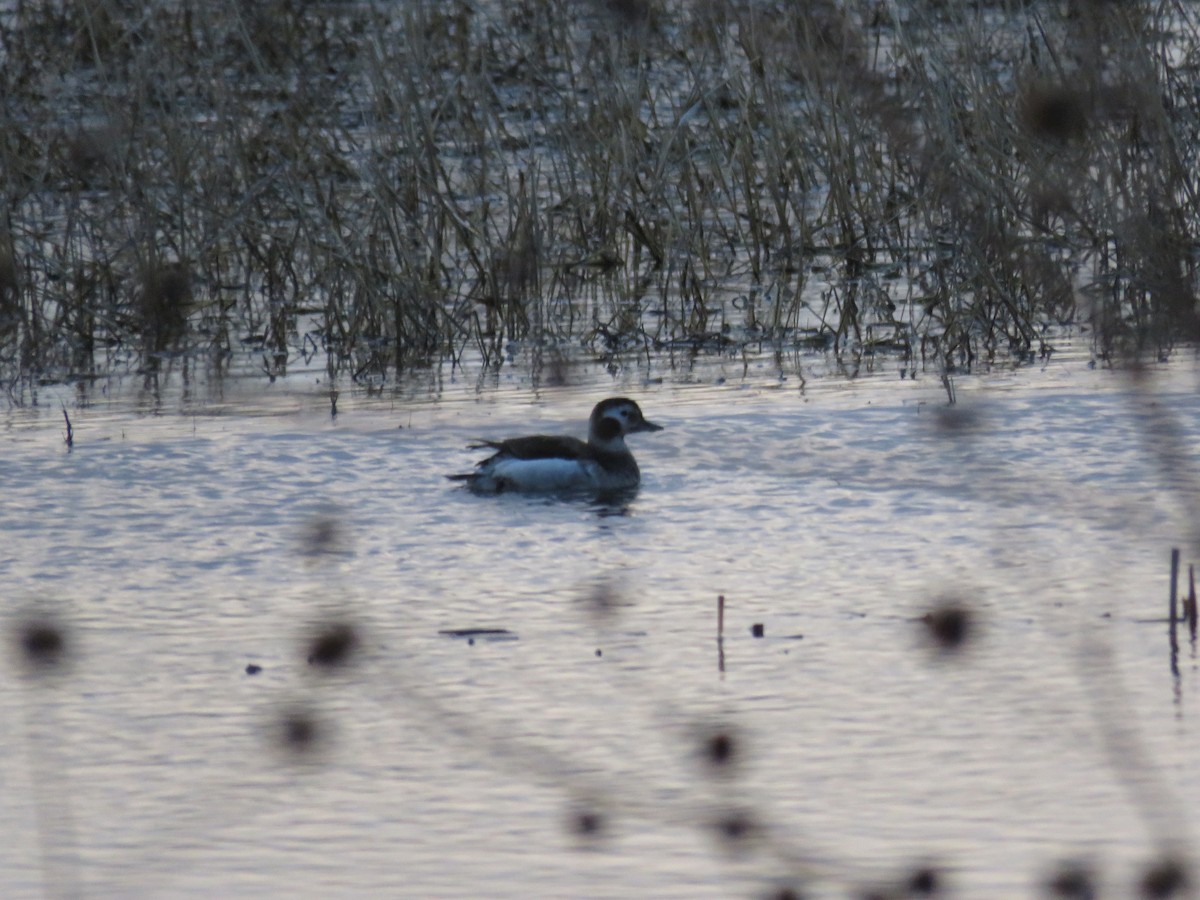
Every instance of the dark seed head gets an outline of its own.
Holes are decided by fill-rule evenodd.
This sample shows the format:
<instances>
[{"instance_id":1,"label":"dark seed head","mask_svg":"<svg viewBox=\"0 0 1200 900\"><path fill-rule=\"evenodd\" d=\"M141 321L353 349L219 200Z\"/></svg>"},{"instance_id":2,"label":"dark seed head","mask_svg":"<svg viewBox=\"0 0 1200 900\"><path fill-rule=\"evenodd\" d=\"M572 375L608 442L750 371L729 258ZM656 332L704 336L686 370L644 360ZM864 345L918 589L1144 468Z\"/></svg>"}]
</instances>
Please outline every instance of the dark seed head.
<instances>
[{"instance_id":1,"label":"dark seed head","mask_svg":"<svg viewBox=\"0 0 1200 900\"><path fill-rule=\"evenodd\" d=\"M1040 86L1028 90L1022 99L1020 113L1022 123L1029 133L1037 137L1064 143L1083 134L1087 126L1087 112L1082 94L1060 86Z\"/></svg>"},{"instance_id":2,"label":"dark seed head","mask_svg":"<svg viewBox=\"0 0 1200 900\"><path fill-rule=\"evenodd\" d=\"M58 662L65 648L65 641L62 633L55 625L48 623L30 623L23 631L21 638L22 649L30 662L40 665L53 665Z\"/></svg>"},{"instance_id":3,"label":"dark seed head","mask_svg":"<svg viewBox=\"0 0 1200 900\"><path fill-rule=\"evenodd\" d=\"M601 834L604 828L604 817L594 809L586 809L577 812L572 819L572 829L575 834L582 837L593 838Z\"/></svg>"},{"instance_id":4,"label":"dark seed head","mask_svg":"<svg viewBox=\"0 0 1200 900\"><path fill-rule=\"evenodd\" d=\"M358 638L354 629L349 624L337 623L322 629L310 643L307 659L310 665L328 668L343 666L349 662L358 645Z\"/></svg>"},{"instance_id":5,"label":"dark seed head","mask_svg":"<svg viewBox=\"0 0 1200 900\"><path fill-rule=\"evenodd\" d=\"M972 618L967 609L954 603L948 603L937 608L922 617L922 621L926 627L929 635L942 650L951 651L959 649L968 639L972 626Z\"/></svg>"},{"instance_id":6,"label":"dark seed head","mask_svg":"<svg viewBox=\"0 0 1200 900\"><path fill-rule=\"evenodd\" d=\"M192 290L190 277L186 268L182 263L164 263L151 265L143 274L143 283L138 299L142 326L148 352L159 353L180 343L186 331L189 307L192 301Z\"/></svg>"},{"instance_id":7,"label":"dark seed head","mask_svg":"<svg viewBox=\"0 0 1200 900\"><path fill-rule=\"evenodd\" d=\"M601 5L616 18L618 22L627 27L643 26L647 24L651 17L650 3L646 0L606 0Z\"/></svg>"},{"instance_id":8,"label":"dark seed head","mask_svg":"<svg viewBox=\"0 0 1200 900\"><path fill-rule=\"evenodd\" d=\"M1089 870L1078 864L1072 863L1065 865L1058 871L1051 876L1047 883L1047 889L1051 896L1063 898L1070 900L1093 900L1097 896L1097 892L1093 875Z\"/></svg>"},{"instance_id":9,"label":"dark seed head","mask_svg":"<svg viewBox=\"0 0 1200 900\"><path fill-rule=\"evenodd\" d=\"M278 724L279 741L284 749L296 755L302 755L312 752L321 737L322 730L318 721L310 712L302 709L292 709L285 712L281 717Z\"/></svg>"},{"instance_id":10,"label":"dark seed head","mask_svg":"<svg viewBox=\"0 0 1200 900\"><path fill-rule=\"evenodd\" d=\"M1144 874L1140 882L1141 896L1155 900L1162 898L1169 898L1186 890L1189 882L1185 868L1179 860L1167 858L1152 864Z\"/></svg>"},{"instance_id":11,"label":"dark seed head","mask_svg":"<svg viewBox=\"0 0 1200 900\"><path fill-rule=\"evenodd\" d=\"M718 819L715 824L716 831L720 839L730 845L740 846L753 837L757 829L757 825L751 816L744 811L733 810Z\"/></svg>"},{"instance_id":12,"label":"dark seed head","mask_svg":"<svg viewBox=\"0 0 1200 900\"><path fill-rule=\"evenodd\" d=\"M284 733L285 739L289 745L298 747L307 745L313 741L316 733L315 722L307 718L295 716L284 720Z\"/></svg>"},{"instance_id":13,"label":"dark seed head","mask_svg":"<svg viewBox=\"0 0 1200 900\"><path fill-rule=\"evenodd\" d=\"M339 519L332 515L321 515L308 522L304 530L302 540L302 551L305 555L314 557L338 554L344 550L343 530Z\"/></svg>"},{"instance_id":14,"label":"dark seed head","mask_svg":"<svg viewBox=\"0 0 1200 900\"><path fill-rule=\"evenodd\" d=\"M601 581L592 586L583 599L585 608L589 616L598 624L606 624L618 615L621 607L628 606L629 602L623 597L619 588L615 585L607 581Z\"/></svg>"},{"instance_id":15,"label":"dark seed head","mask_svg":"<svg viewBox=\"0 0 1200 900\"><path fill-rule=\"evenodd\" d=\"M983 417L978 408L957 405L937 409L935 421L937 426L945 435L960 438L968 437L978 432L983 421Z\"/></svg>"},{"instance_id":16,"label":"dark seed head","mask_svg":"<svg viewBox=\"0 0 1200 900\"><path fill-rule=\"evenodd\" d=\"M930 867L921 867L913 872L909 877L907 886L909 893L920 896L933 896L939 892L939 879L936 870Z\"/></svg>"},{"instance_id":17,"label":"dark seed head","mask_svg":"<svg viewBox=\"0 0 1200 900\"><path fill-rule=\"evenodd\" d=\"M31 669L40 672L47 672L59 668L66 660L68 652L68 642L64 629L53 619L39 617L26 620L18 625L14 636L17 649L25 665Z\"/></svg>"},{"instance_id":18,"label":"dark seed head","mask_svg":"<svg viewBox=\"0 0 1200 900\"><path fill-rule=\"evenodd\" d=\"M732 734L726 731L719 731L707 737L704 747L705 757L713 766L725 766L734 760L736 752L736 743Z\"/></svg>"}]
</instances>

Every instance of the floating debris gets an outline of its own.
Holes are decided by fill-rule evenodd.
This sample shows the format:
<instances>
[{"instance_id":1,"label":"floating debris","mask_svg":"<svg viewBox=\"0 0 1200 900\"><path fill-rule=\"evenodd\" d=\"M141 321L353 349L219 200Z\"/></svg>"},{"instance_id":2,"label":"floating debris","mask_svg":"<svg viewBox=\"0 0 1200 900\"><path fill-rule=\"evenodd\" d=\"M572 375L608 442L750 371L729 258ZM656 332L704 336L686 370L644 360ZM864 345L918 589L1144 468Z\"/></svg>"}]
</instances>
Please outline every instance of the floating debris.
<instances>
[{"instance_id":1,"label":"floating debris","mask_svg":"<svg viewBox=\"0 0 1200 900\"><path fill-rule=\"evenodd\" d=\"M445 636L457 638L466 638L469 644L473 644L476 638L492 641L514 641L519 639L517 634L506 629L500 628L464 628L460 629L445 629L439 630L438 634Z\"/></svg>"}]
</instances>

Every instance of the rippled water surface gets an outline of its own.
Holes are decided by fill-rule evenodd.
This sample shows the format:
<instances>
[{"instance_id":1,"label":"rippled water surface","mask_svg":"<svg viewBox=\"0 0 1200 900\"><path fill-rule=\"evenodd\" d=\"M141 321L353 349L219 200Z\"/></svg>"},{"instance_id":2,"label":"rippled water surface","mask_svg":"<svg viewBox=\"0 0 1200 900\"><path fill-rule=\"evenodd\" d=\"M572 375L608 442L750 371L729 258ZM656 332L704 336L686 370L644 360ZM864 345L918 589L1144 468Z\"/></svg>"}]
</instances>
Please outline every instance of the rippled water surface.
<instances>
[{"instance_id":1,"label":"rippled water surface","mask_svg":"<svg viewBox=\"0 0 1200 900\"><path fill-rule=\"evenodd\" d=\"M8 410L0 420L0 560L9 637L36 621L61 626L67 641L61 671L40 675L7 643L0 696L0 893L6 896L760 897L787 885L835 898L933 863L957 897L1029 896L1062 859L1090 861L1117 897L1164 851L1188 856L1197 813L1196 650L1182 634L1174 674L1165 620L1171 546L1195 558L1197 367L1183 356L1137 380L1075 360L959 381L953 410L936 378L799 381L733 372L688 379L591 380L587 386L536 391L521 383L441 387L435 399L342 393L335 419L322 386L278 383L147 407L120 395L67 404L76 442L67 450L58 406ZM627 393L666 431L630 438L645 475L639 495L623 507L517 497L476 498L442 478L475 462L468 440L532 432L581 433L594 401ZM307 662L312 635L337 622L360 638L351 665L329 672ZM971 627L958 653L933 648L919 617L945 605L967 611ZM718 734L731 739L731 763L715 766L703 753ZM287 722L313 727L312 743L283 742ZM443 629L507 629L510 634L466 640ZM717 645L717 594L726 596L725 640Z\"/></svg>"}]
</instances>

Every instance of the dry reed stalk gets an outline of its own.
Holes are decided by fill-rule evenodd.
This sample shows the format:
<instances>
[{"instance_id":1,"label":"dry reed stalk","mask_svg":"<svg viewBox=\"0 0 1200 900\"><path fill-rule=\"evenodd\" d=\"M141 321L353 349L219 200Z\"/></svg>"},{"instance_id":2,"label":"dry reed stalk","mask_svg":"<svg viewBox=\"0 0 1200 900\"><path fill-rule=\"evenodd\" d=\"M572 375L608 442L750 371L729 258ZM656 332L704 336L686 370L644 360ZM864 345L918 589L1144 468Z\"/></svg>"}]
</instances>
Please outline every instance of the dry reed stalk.
<instances>
[{"instance_id":1,"label":"dry reed stalk","mask_svg":"<svg viewBox=\"0 0 1200 900\"><path fill-rule=\"evenodd\" d=\"M1173 632L1175 624L1178 620L1178 580L1180 561L1180 550L1172 547L1171 556L1170 588L1169 595L1169 620Z\"/></svg>"},{"instance_id":2,"label":"dry reed stalk","mask_svg":"<svg viewBox=\"0 0 1200 900\"><path fill-rule=\"evenodd\" d=\"M1197 637L1197 621L1198 617L1196 588L1195 587L1195 565L1189 564L1188 574L1189 584L1188 595L1184 604L1184 615L1189 627L1190 639L1194 644Z\"/></svg>"},{"instance_id":3,"label":"dry reed stalk","mask_svg":"<svg viewBox=\"0 0 1200 900\"><path fill-rule=\"evenodd\" d=\"M719 350L820 336L841 356L895 350L910 368L928 357L957 369L1007 355L1026 360L1048 348L1047 328L1086 317L1103 359L1163 354L1200 334L1196 309L1200 151L1190 137L1200 122L1191 64L1200 42L1195 14L1181 5L1076 4L1070 11L1003 4L880 6L874 3L700 6L675 0L616 9L568 3L345 5L322 11L280 1L199 16L189 2L145 12L106 2L78 23L49 2L24 4L0 25L9 54L2 84L12 101L0 114L0 188L10 203L0 270L0 382L16 397L42 379L116 364L105 348L226 360L242 345L267 350L272 375L318 350L330 371L373 380L476 350L485 363L498 363L509 340L592 345L604 356L681 345ZM186 317L146 340L138 287L154 261L186 261L193 293Z\"/></svg>"}]
</instances>

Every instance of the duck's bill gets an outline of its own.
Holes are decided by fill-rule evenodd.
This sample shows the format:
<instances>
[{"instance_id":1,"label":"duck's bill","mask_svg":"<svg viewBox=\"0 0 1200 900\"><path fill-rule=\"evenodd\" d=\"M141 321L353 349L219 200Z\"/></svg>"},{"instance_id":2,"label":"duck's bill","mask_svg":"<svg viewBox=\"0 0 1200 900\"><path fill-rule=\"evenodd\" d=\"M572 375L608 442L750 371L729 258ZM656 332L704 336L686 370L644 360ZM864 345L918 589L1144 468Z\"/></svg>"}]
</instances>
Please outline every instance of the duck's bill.
<instances>
[{"instance_id":1,"label":"duck's bill","mask_svg":"<svg viewBox=\"0 0 1200 900\"><path fill-rule=\"evenodd\" d=\"M651 422L647 420L643 420L642 423L634 430L641 432L654 432L663 430L663 426Z\"/></svg>"}]
</instances>

